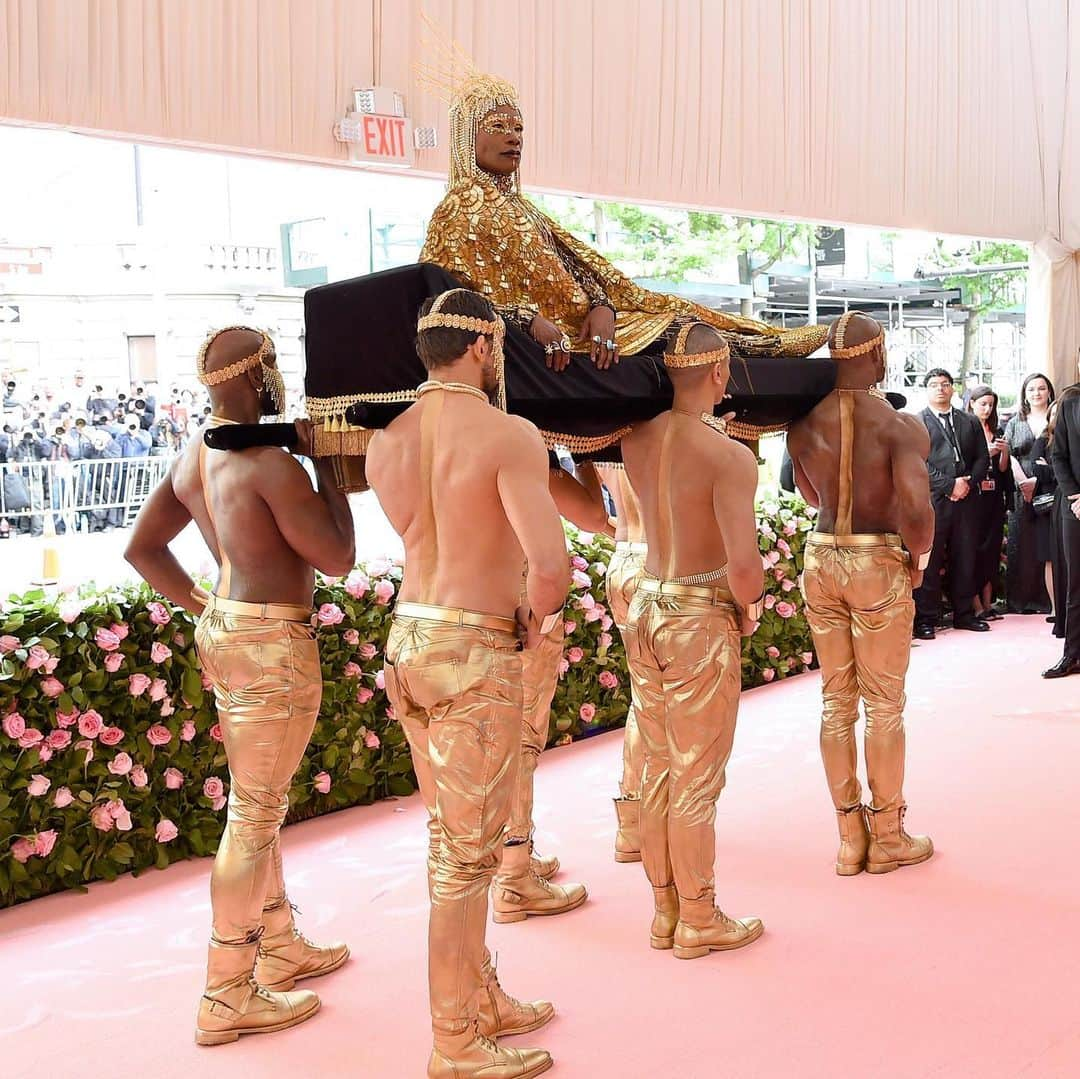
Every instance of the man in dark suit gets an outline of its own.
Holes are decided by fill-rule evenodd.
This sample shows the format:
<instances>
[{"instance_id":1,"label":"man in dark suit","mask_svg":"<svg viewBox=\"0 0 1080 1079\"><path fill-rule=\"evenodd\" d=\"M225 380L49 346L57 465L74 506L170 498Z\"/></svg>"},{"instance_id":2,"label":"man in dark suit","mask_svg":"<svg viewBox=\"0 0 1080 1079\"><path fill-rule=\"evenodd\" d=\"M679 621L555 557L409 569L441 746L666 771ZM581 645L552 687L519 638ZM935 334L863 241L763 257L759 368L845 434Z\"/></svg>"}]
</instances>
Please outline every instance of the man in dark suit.
<instances>
[{"instance_id":1,"label":"man in dark suit","mask_svg":"<svg viewBox=\"0 0 1080 1079\"><path fill-rule=\"evenodd\" d=\"M925 640L933 639L941 611L941 570L948 565L954 628L983 632L989 630L989 624L974 615L977 507L978 485L971 478L984 476L990 461L985 437L975 417L952 407L954 384L950 373L939 368L929 371L924 381L930 405L920 414L930 436L931 450L927 463L935 522L934 543L922 584L914 593L916 607L914 637Z\"/></svg>"},{"instance_id":2,"label":"man in dark suit","mask_svg":"<svg viewBox=\"0 0 1080 1079\"><path fill-rule=\"evenodd\" d=\"M1080 394L1070 393L1077 387L1070 387L1064 391L1058 403L1050 456L1061 495L1064 499L1061 516L1064 561L1067 573L1067 602L1065 610L1065 636L1063 656L1057 664L1042 673L1044 678L1057 678L1080 673Z\"/></svg>"}]
</instances>

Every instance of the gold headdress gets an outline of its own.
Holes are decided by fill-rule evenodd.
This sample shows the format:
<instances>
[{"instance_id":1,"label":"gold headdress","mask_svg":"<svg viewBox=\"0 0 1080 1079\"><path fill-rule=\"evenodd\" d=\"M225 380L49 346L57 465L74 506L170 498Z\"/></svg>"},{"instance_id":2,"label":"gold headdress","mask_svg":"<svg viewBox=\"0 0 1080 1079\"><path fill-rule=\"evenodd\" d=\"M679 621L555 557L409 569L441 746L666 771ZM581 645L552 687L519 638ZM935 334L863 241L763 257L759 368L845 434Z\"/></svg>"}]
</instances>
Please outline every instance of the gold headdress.
<instances>
[{"instance_id":1,"label":"gold headdress","mask_svg":"<svg viewBox=\"0 0 1080 1079\"><path fill-rule=\"evenodd\" d=\"M494 178L477 166L475 144L477 127L484 116L496 109L504 107L520 108L516 89L506 80L481 72L461 46L445 36L434 22L422 13L422 20L430 36L423 38L422 46L434 56L431 63L417 63L413 69L418 82L449 104L450 130L450 186L463 181L480 178L497 182L503 179L507 191L520 192L519 171L505 178Z\"/></svg>"},{"instance_id":2,"label":"gold headdress","mask_svg":"<svg viewBox=\"0 0 1080 1079\"><path fill-rule=\"evenodd\" d=\"M830 346L830 353L833 359L844 359L853 358L868 353L880 345L884 344L884 330L879 327L879 333L869 340L859 345L844 347L844 338L849 322L858 312L848 311L841 316L836 325L836 331L833 342Z\"/></svg>"},{"instance_id":3,"label":"gold headdress","mask_svg":"<svg viewBox=\"0 0 1080 1079\"><path fill-rule=\"evenodd\" d=\"M682 369L712 365L730 359L730 350L726 341L722 341L720 348L705 352L693 353L686 353L685 348L689 333L698 326L706 326L706 323L688 322L679 331L674 343L669 350L664 353L664 365L670 369Z\"/></svg>"},{"instance_id":4,"label":"gold headdress","mask_svg":"<svg viewBox=\"0 0 1080 1079\"><path fill-rule=\"evenodd\" d=\"M285 386L279 370L266 364L265 359L274 349L273 342L265 332L248 326L235 325L222 328L212 332L206 337L199 349L196 363L198 380L205 386L210 387L225 383L258 366L262 365L264 382L279 415L285 412ZM209 348L220 335L234 330L243 331L261 336L262 341L257 351L227 366L211 372L206 371L206 358Z\"/></svg>"},{"instance_id":5,"label":"gold headdress","mask_svg":"<svg viewBox=\"0 0 1080 1079\"><path fill-rule=\"evenodd\" d=\"M432 328L446 328L473 332L491 337L493 358L497 381L496 397L493 403L502 410L506 410L504 346L505 323L497 313L491 321L456 313L441 311L442 307L447 298L459 293L471 293L468 289L459 288L449 290L438 295L427 313L418 320L417 327L418 333Z\"/></svg>"}]
</instances>

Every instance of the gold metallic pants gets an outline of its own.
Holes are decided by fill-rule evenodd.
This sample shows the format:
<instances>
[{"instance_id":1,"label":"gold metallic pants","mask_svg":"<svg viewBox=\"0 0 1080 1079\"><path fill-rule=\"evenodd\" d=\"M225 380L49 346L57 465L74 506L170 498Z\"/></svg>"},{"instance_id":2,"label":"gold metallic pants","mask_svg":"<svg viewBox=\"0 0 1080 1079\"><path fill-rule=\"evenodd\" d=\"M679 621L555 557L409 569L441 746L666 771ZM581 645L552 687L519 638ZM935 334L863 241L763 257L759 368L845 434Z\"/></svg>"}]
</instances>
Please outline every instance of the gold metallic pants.
<instances>
[{"instance_id":1,"label":"gold metallic pants","mask_svg":"<svg viewBox=\"0 0 1080 1079\"><path fill-rule=\"evenodd\" d=\"M387 693L409 741L420 790L429 814L429 861L431 905L429 928L429 985L433 1029L440 1033L461 1033L475 1017L482 970L489 887L498 865L513 792L513 772L521 741L522 694L520 648L513 621L444 608L401 603L397 606L386 649L385 677ZM462 616L486 622L482 625L456 623Z\"/></svg>"},{"instance_id":2,"label":"gold metallic pants","mask_svg":"<svg viewBox=\"0 0 1080 1079\"><path fill-rule=\"evenodd\" d=\"M630 607L629 624L632 630L628 652L645 755L641 816L642 861L653 887L676 885L680 901L711 900L714 894L715 822L716 803L725 781L725 768L732 748L741 684L741 641L736 611L726 590L675 585L646 578L639 585Z\"/></svg>"},{"instance_id":3,"label":"gold metallic pants","mask_svg":"<svg viewBox=\"0 0 1080 1079\"><path fill-rule=\"evenodd\" d=\"M846 810L860 804L861 790L857 774L857 751L854 731L860 695L865 709L865 751L868 779L875 810L886 811L902 807L905 751L903 712L906 701L904 688L909 659L914 608L909 571L910 559L898 536L867 534L837 537L813 532L807 544L802 585L808 619L823 676L823 714L820 741L827 780L836 809Z\"/></svg>"},{"instance_id":4,"label":"gold metallic pants","mask_svg":"<svg viewBox=\"0 0 1080 1079\"><path fill-rule=\"evenodd\" d=\"M644 574L647 544L624 542L618 542L609 563L606 582L606 591L609 609L622 638L627 654L630 649L628 620L630 605L639 582ZM623 753L623 770L619 785L621 798L638 799L641 795L641 785L644 768L644 748L638 727L635 703L630 704L624 730ZM631 682L631 693L633 698L634 688Z\"/></svg>"},{"instance_id":5,"label":"gold metallic pants","mask_svg":"<svg viewBox=\"0 0 1080 1079\"><path fill-rule=\"evenodd\" d=\"M265 903L285 895L278 836L288 808L288 789L309 741L321 705L322 681L319 653L309 609L289 605L251 604L211 597L199 622L195 638L200 661L213 686L230 774L230 789L227 821L210 878L214 937L223 944L244 941L259 927Z\"/></svg>"}]
</instances>

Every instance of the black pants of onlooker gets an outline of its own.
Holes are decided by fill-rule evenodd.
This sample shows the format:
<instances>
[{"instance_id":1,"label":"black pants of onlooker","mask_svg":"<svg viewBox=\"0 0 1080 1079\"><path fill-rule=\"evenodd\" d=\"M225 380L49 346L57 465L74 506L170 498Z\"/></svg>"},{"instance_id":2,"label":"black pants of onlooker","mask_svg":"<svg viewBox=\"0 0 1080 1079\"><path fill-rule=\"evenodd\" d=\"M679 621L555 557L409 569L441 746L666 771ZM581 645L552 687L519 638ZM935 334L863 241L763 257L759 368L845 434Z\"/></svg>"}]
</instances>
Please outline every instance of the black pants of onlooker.
<instances>
[{"instance_id":1,"label":"black pants of onlooker","mask_svg":"<svg viewBox=\"0 0 1080 1079\"><path fill-rule=\"evenodd\" d=\"M955 621L973 616L975 585L977 496L974 491L965 499L955 503L946 496L934 496L935 530L932 552L921 586L914 592L916 625L935 626L941 616L942 570L948 566L950 600Z\"/></svg>"},{"instance_id":2,"label":"black pants of onlooker","mask_svg":"<svg viewBox=\"0 0 1080 1079\"><path fill-rule=\"evenodd\" d=\"M1062 530L1063 552L1067 575L1067 582L1064 656L1071 659L1080 659L1080 523L1070 509L1070 504L1067 500L1062 507Z\"/></svg>"}]
</instances>

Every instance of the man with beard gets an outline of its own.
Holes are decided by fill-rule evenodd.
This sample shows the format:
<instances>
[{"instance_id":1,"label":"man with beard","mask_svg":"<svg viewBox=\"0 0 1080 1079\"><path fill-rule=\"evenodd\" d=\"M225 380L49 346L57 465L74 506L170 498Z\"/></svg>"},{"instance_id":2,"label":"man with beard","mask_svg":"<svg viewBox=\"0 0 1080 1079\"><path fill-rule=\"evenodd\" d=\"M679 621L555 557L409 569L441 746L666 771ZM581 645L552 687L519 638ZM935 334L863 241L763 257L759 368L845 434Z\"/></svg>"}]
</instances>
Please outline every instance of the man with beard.
<instances>
[{"instance_id":1,"label":"man with beard","mask_svg":"<svg viewBox=\"0 0 1080 1079\"><path fill-rule=\"evenodd\" d=\"M306 1020L318 1010L321 1000L309 990L292 991L296 981L329 973L344 964L350 953L344 943L316 947L296 930L282 874L279 832L288 808L288 791L320 710L322 683L318 648L312 623L314 568L336 577L350 572L356 559L353 526L347 499L337 490L330 462L316 459L317 491L299 463L280 449L263 447L228 453L211 450L197 438L177 460L139 514L125 556L159 593L199 615L196 643L200 660L213 684L231 782L228 817L210 880L213 921L206 986L199 1010L196 1042L209 1046L235 1041L240 1035L280 1030ZM270 337L248 327L231 327L211 335L198 354L198 377L209 390L213 408L210 426L259 423L261 416L283 412L284 388ZM210 596L197 587L167 546L194 519L221 568L217 586ZM311 455L311 425L297 422L301 451Z\"/></svg>"}]
</instances>

